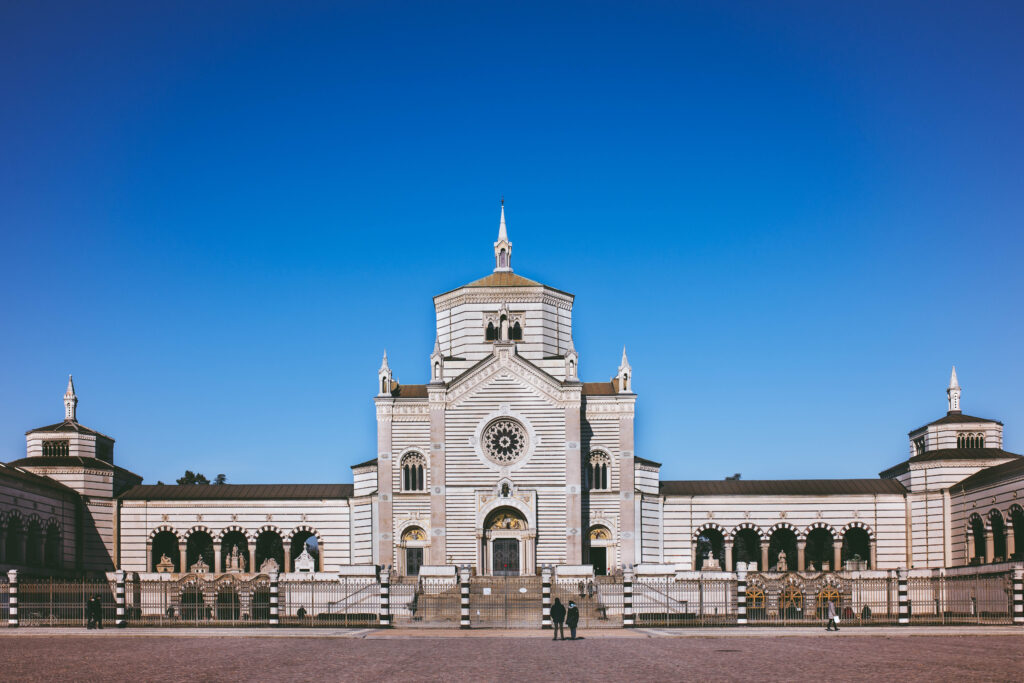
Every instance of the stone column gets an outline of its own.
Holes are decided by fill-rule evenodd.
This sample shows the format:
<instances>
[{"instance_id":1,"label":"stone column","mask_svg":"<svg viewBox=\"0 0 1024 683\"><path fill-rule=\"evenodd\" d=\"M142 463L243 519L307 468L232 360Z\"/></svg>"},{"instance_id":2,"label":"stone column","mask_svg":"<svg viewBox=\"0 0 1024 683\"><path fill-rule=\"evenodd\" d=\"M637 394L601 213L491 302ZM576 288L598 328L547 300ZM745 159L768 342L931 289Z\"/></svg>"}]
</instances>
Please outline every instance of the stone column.
<instances>
[{"instance_id":1,"label":"stone column","mask_svg":"<svg viewBox=\"0 0 1024 683\"><path fill-rule=\"evenodd\" d=\"M769 569L769 541L761 541L760 545L761 555L761 560L759 570L763 572Z\"/></svg>"},{"instance_id":2,"label":"stone column","mask_svg":"<svg viewBox=\"0 0 1024 683\"><path fill-rule=\"evenodd\" d=\"M972 529L968 528L967 535L967 553L966 564L970 564L976 555L975 536Z\"/></svg>"},{"instance_id":3,"label":"stone column","mask_svg":"<svg viewBox=\"0 0 1024 683\"><path fill-rule=\"evenodd\" d=\"M153 558L152 554L153 550L152 545L152 539L148 539L146 543L146 560L145 571L148 572L154 571Z\"/></svg>"},{"instance_id":4,"label":"stone column","mask_svg":"<svg viewBox=\"0 0 1024 683\"><path fill-rule=\"evenodd\" d=\"M542 571L542 629L552 629L553 627L550 613L551 601L551 571L550 567L544 567Z\"/></svg>"},{"instance_id":5,"label":"stone column","mask_svg":"<svg viewBox=\"0 0 1024 683\"><path fill-rule=\"evenodd\" d=\"M270 605L269 626L275 626L279 625L279 573L273 572L270 576Z\"/></svg>"},{"instance_id":6,"label":"stone column","mask_svg":"<svg viewBox=\"0 0 1024 683\"><path fill-rule=\"evenodd\" d=\"M391 626L390 603L390 585L389 574L386 568L381 568L380 573L380 593L379 626L382 628L387 628Z\"/></svg>"},{"instance_id":7,"label":"stone column","mask_svg":"<svg viewBox=\"0 0 1024 683\"><path fill-rule=\"evenodd\" d=\"M623 627L627 628L631 628L635 626L635 618L633 606L633 572L629 570L624 573L623 588Z\"/></svg>"},{"instance_id":8,"label":"stone column","mask_svg":"<svg viewBox=\"0 0 1024 683\"><path fill-rule=\"evenodd\" d=\"M18 571L13 569L8 571L8 588L9 594L8 603L9 607L8 624L8 628L17 628L19 625L19 606L18 595L19 591L18 582Z\"/></svg>"},{"instance_id":9,"label":"stone column","mask_svg":"<svg viewBox=\"0 0 1024 683\"><path fill-rule=\"evenodd\" d=\"M223 571L221 560L221 547L215 541L214 548L214 566L211 570L215 573Z\"/></svg>"},{"instance_id":10,"label":"stone column","mask_svg":"<svg viewBox=\"0 0 1024 683\"><path fill-rule=\"evenodd\" d=\"M721 568L725 571L733 571L733 542L730 540L724 540L724 566Z\"/></svg>"},{"instance_id":11,"label":"stone column","mask_svg":"<svg viewBox=\"0 0 1024 683\"><path fill-rule=\"evenodd\" d=\"M990 524L985 524L984 528L985 538L985 563L991 564L994 560L994 535Z\"/></svg>"},{"instance_id":12,"label":"stone column","mask_svg":"<svg viewBox=\"0 0 1024 683\"><path fill-rule=\"evenodd\" d=\"M1016 554L1015 541L1015 531L1012 522L1004 525L1004 529L1006 548L1006 559L1009 560Z\"/></svg>"},{"instance_id":13,"label":"stone column","mask_svg":"<svg viewBox=\"0 0 1024 683\"><path fill-rule=\"evenodd\" d=\"M747 625L746 599L746 572L739 572L737 584L737 625Z\"/></svg>"},{"instance_id":14,"label":"stone column","mask_svg":"<svg viewBox=\"0 0 1024 683\"><path fill-rule=\"evenodd\" d=\"M446 390L443 382L428 384L428 396L430 419L430 451L429 458L431 543L427 551L429 565L447 565L446 522L446 469L445 416Z\"/></svg>"},{"instance_id":15,"label":"stone column","mask_svg":"<svg viewBox=\"0 0 1024 683\"><path fill-rule=\"evenodd\" d=\"M124 628L127 624L125 616L125 573L122 569L115 572L116 585L115 588L116 614L116 618L115 623L117 627Z\"/></svg>"},{"instance_id":16,"label":"stone column","mask_svg":"<svg viewBox=\"0 0 1024 683\"><path fill-rule=\"evenodd\" d=\"M318 540L317 570L318 572L324 572L325 552L324 544Z\"/></svg>"},{"instance_id":17,"label":"stone column","mask_svg":"<svg viewBox=\"0 0 1024 683\"><path fill-rule=\"evenodd\" d=\"M628 408L629 412L619 419L619 449L620 521L621 528L620 541L623 564L632 567L636 562L636 530L637 524L634 500L635 483L634 478L634 417L633 412L634 398L619 396L621 408Z\"/></svg>"},{"instance_id":18,"label":"stone column","mask_svg":"<svg viewBox=\"0 0 1024 683\"><path fill-rule=\"evenodd\" d=\"M898 591L898 625L909 625L910 619L907 578L907 569L897 569Z\"/></svg>"},{"instance_id":19,"label":"stone column","mask_svg":"<svg viewBox=\"0 0 1024 683\"><path fill-rule=\"evenodd\" d=\"M180 554L178 570L181 573L186 573L189 569L187 565L187 543L180 545L179 550L179 556Z\"/></svg>"},{"instance_id":20,"label":"stone column","mask_svg":"<svg viewBox=\"0 0 1024 683\"><path fill-rule=\"evenodd\" d=\"M582 552L583 538L587 531L585 522L582 518L582 475L583 457L581 442L581 406L580 389L576 389L564 408L565 426L565 468L566 494L566 535L565 539L566 563L572 565L583 564Z\"/></svg>"},{"instance_id":21,"label":"stone column","mask_svg":"<svg viewBox=\"0 0 1024 683\"><path fill-rule=\"evenodd\" d=\"M252 542L249 547L249 561L248 568L249 572L254 573L258 572L258 567L256 565L256 551L255 542Z\"/></svg>"},{"instance_id":22,"label":"stone column","mask_svg":"<svg viewBox=\"0 0 1024 683\"><path fill-rule=\"evenodd\" d=\"M387 397L376 398L377 437L377 514L375 534L377 539L377 561L384 567L392 565L395 553L393 547L393 483L392 430L394 399ZM431 470L430 477L435 474ZM288 561L286 552L286 565Z\"/></svg>"},{"instance_id":23,"label":"stone column","mask_svg":"<svg viewBox=\"0 0 1024 683\"><path fill-rule=\"evenodd\" d=\"M1024 569L1016 567L1013 571L1012 585L1013 623L1016 625L1024 625Z\"/></svg>"},{"instance_id":24,"label":"stone column","mask_svg":"<svg viewBox=\"0 0 1024 683\"><path fill-rule=\"evenodd\" d=\"M463 566L460 572L459 578L460 584L460 629L468 629L471 627L470 618L470 597L469 570L469 566Z\"/></svg>"},{"instance_id":25,"label":"stone column","mask_svg":"<svg viewBox=\"0 0 1024 683\"><path fill-rule=\"evenodd\" d=\"M877 569L877 544L874 538L869 539L870 555L870 561L869 568L873 570Z\"/></svg>"},{"instance_id":26,"label":"stone column","mask_svg":"<svg viewBox=\"0 0 1024 683\"><path fill-rule=\"evenodd\" d=\"M284 558L283 556L284 563L283 572L287 573L291 572L291 548L290 543L284 548Z\"/></svg>"},{"instance_id":27,"label":"stone column","mask_svg":"<svg viewBox=\"0 0 1024 683\"><path fill-rule=\"evenodd\" d=\"M800 572L804 572L806 567L805 562L806 539L797 539L797 570Z\"/></svg>"},{"instance_id":28,"label":"stone column","mask_svg":"<svg viewBox=\"0 0 1024 683\"><path fill-rule=\"evenodd\" d=\"M836 543L834 540L833 545L833 560L832 571L838 571L842 569L842 548L841 543Z\"/></svg>"}]
</instances>

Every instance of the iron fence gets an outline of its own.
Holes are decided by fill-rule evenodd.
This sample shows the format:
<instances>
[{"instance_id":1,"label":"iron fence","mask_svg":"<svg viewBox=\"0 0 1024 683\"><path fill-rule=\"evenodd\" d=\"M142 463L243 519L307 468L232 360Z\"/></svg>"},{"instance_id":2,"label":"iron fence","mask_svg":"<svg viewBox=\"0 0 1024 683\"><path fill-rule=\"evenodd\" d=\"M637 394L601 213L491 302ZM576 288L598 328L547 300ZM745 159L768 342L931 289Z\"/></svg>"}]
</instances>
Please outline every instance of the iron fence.
<instances>
[{"instance_id":1,"label":"iron fence","mask_svg":"<svg viewBox=\"0 0 1024 683\"><path fill-rule=\"evenodd\" d=\"M457 578L437 577L395 576L390 583L390 606L393 622L401 626L423 626L459 628L461 614L461 593Z\"/></svg>"},{"instance_id":2,"label":"iron fence","mask_svg":"<svg viewBox=\"0 0 1024 683\"><path fill-rule=\"evenodd\" d=\"M737 582L735 578L708 578L640 577L633 581L633 605L636 625L642 626L678 627L697 626L727 626L736 624L737 612L736 592Z\"/></svg>"},{"instance_id":3,"label":"iron fence","mask_svg":"<svg viewBox=\"0 0 1024 683\"><path fill-rule=\"evenodd\" d=\"M74 581L47 579L29 579L18 581L18 611L20 624L26 626L86 626L88 621L88 599L98 596L101 601L102 611L101 625L112 626L116 617L115 584L107 581L85 580Z\"/></svg>"},{"instance_id":4,"label":"iron fence","mask_svg":"<svg viewBox=\"0 0 1024 683\"><path fill-rule=\"evenodd\" d=\"M567 609L570 601L576 602L579 613L578 629L622 628L623 595L622 578L611 576L599 576L589 581L556 579L552 586L552 605L557 598Z\"/></svg>"},{"instance_id":5,"label":"iron fence","mask_svg":"<svg viewBox=\"0 0 1024 683\"><path fill-rule=\"evenodd\" d=\"M475 628L540 628L542 621L542 587L541 578L536 576L506 576L502 577L474 577L470 582L470 625Z\"/></svg>"},{"instance_id":6,"label":"iron fence","mask_svg":"<svg viewBox=\"0 0 1024 683\"><path fill-rule=\"evenodd\" d=\"M374 577L343 577L338 580L326 581L319 580L283 581L279 584L279 620L282 625L295 626L324 626L361 627L376 626L379 618L380 598L379 583Z\"/></svg>"},{"instance_id":7,"label":"iron fence","mask_svg":"<svg viewBox=\"0 0 1024 683\"><path fill-rule=\"evenodd\" d=\"M911 623L924 624L1012 624L1012 572L999 572L986 574L980 573L962 576L910 577L907 581Z\"/></svg>"}]
</instances>

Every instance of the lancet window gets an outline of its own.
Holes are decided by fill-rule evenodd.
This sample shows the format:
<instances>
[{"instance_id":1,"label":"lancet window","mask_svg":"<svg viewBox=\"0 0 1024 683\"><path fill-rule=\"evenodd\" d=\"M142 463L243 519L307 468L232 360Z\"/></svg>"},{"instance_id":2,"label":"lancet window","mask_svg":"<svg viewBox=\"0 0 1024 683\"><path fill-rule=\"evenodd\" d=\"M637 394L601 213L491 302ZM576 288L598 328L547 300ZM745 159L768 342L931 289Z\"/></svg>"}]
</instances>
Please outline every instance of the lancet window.
<instances>
[{"instance_id":1,"label":"lancet window","mask_svg":"<svg viewBox=\"0 0 1024 683\"><path fill-rule=\"evenodd\" d=\"M984 436L982 433L968 432L962 432L958 434L957 441L957 448L984 448Z\"/></svg>"},{"instance_id":2,"label":"lancet window","mask_svg":"<svg viewBox=\"0 0 1024 683\"><path fill-rule=\"evenodd\" d=\"M426 484L425 476L426 474L426 462L424 457L418 453L409 453L404 456L401 461L402 479L402 491L424 491Z\"/></svg>"},{"instance_id":3,"label":"lancet window","mask_svg":"<svg viewBox=\"0 0 1024 683\"><path fill-rule=\"evenodd\" d=\"M608 490L610 487L610 458L606 453L599 451L595 451L590 454L587 470L588 487L592 490Z\"/></svg>"}]
</instances>

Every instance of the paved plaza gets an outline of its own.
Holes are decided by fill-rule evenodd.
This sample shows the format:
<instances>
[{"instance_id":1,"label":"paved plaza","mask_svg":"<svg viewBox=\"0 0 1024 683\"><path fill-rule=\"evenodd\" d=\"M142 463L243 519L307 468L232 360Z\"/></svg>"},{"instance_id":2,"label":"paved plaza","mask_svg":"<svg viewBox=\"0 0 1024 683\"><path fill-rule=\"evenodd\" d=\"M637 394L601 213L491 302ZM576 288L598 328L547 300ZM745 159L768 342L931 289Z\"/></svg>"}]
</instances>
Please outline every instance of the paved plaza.
<instances>
[{"instance_id":1,"label":"paved plaza","mask_svg":"<svg viewBox=\"0 0 1024 683\"><path fill-rule=\"evenodd\" d=\"M581 641L552 642L546 632L393 630L220 630L144 629L94 632L77 629L21 629L17 632L0 630L0 667L6 680L31 681L70 680L138 681L309 680L552 680L635 681L726 680L875 680L880 678L911 681L956 680L1020 680L1024 662L1024 632L1010 628L940 629L851 629L832 634L805 629L625 630L586 633Z\"/></svg>"}]
</instances>

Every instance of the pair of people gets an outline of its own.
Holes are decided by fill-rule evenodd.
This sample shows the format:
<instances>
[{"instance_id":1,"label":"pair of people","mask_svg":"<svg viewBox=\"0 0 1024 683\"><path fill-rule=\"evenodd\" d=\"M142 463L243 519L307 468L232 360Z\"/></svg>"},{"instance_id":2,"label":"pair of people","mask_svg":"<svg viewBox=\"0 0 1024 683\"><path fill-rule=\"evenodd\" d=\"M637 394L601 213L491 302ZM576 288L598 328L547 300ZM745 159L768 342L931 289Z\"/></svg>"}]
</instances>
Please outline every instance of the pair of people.
<instances>
[{"instance_id":1,"label":"pair of people","mask_svg":"<svg viewBox=\"0 0 1024 683\"><path fill-rule=\"evenodd\" d=\"M87 623L87 629L91 629L95 628L102 629L103 606L101 598L99 594L95 594L89 598L86 605Z\"/></svg>"},{"instance_id":2,"label":"pair of people","mask_svg":"<svg viewBox=\"0 0 1024 683\"><path fill-rule=\"evenodd\" d=\"M568 625L570 630L571 640L575 640L579 617L579 611L574 601L570 601L568 609L562 604L559 598L555 598L555 602L551 608L550 613L554 630L554 635L553 640L558 640L560 634L563 641L565 640L564 631L564 625Z\"/></svg>"}]
</instances>

